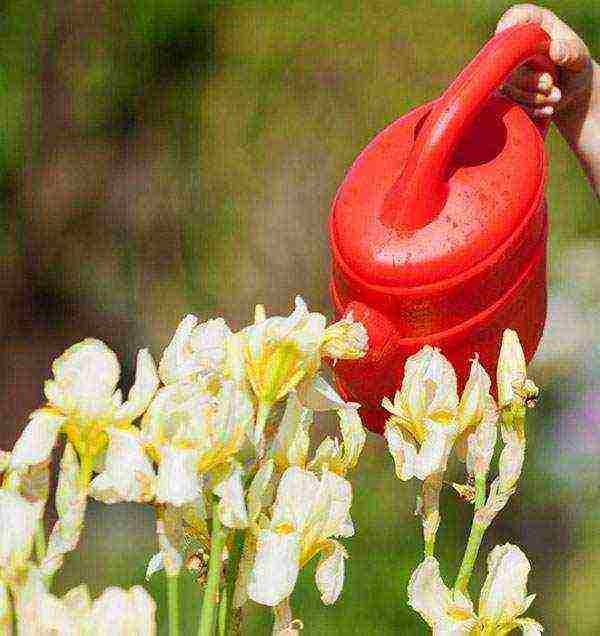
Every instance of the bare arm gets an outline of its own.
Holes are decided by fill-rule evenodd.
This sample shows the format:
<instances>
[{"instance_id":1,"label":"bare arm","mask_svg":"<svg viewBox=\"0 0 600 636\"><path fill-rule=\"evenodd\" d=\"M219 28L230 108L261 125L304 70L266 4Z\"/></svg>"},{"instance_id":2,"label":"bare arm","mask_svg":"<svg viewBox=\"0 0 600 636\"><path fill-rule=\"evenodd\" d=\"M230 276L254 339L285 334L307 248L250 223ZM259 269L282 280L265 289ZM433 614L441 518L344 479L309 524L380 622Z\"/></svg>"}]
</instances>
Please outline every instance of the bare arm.
<instances>
[{"instance_id":1,"label":"bare arm","mask_svg":"<svg viewBox=\"0 0 600 636\"><path fill-rule=\"evenodd\" d=\"M591 58L588 48L578 35L565 23L549 10L530 4L520 4L509 9L498 22L497 32L518 24L536 22L551 36L550 57L559 70L556 83L550 75L536 72L526 65L517 70L509 79L504 87L505 92L525 107L534 117L551 117L581 163L596 194L600 198L600 66Z\"/></svg>"}]
</instances>

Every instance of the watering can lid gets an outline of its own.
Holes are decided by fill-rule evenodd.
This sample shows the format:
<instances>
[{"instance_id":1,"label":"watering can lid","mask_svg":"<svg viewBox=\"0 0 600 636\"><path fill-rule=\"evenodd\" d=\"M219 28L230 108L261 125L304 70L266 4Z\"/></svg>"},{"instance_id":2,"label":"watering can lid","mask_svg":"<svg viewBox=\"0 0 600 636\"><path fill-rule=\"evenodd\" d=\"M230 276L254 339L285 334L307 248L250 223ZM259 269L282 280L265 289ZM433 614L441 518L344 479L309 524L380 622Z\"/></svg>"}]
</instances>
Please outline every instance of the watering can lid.
<instances>
[{"instance_id":1,"label":"watering can lid","mask_svg":"<svg viewBox=\"0 0 600 636\"><path fill-rule=\"evenodd\" d=\"M546 163L542 136L525 111L511 101L493 93L511 71L527 59L546 71L553 68L541 56L548 55L549 37L539 26L530 24L509 29L493 37L437 101L412 111L381 132L360 154L337 193L331 217L331 241L337 263L369 285L389 287L417 287L435 285L465 273L500 249L520 231L527 232L529 219L540 205L546 174Z\"/></svg>"}]
</instances>

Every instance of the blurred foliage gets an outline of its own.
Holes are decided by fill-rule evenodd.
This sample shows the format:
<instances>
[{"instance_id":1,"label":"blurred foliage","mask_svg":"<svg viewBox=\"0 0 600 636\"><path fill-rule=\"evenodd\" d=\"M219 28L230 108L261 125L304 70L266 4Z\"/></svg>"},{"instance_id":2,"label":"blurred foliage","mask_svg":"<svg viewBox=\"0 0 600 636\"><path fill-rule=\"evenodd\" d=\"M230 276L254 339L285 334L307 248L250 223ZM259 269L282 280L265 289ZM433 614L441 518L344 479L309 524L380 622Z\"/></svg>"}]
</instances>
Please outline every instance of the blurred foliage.
<instances>
[{"instance_id":1,"label":"blurred foliage","mask_svg":"<svg viewBox=\"0 0 600 636\"><path fill-rule=\"evenodd\" d=\"M130 379L134 350L149 343L157 356L183 313L225 314L235 327L248 319L254 301L265 300L271 313L286 311L294 293L303 292L311 306L329 313L327 290L329 262L325 220L330 202L351 161L376 132L405 111L439 95L493 31L495 22L510 3L490 1L452 2L316 0L245 2L174 0L136 0L117 5L103 1L38 3L7 0L0 7L0 270L5 294L0 323L5 340L0 378L1 410L8 444L27 414L41 402L40 387L51 359L74 341L91 334L106 339L119 353ZM540 618L550 634L592 635L600 631L600 611L595 601L593 581L600 575L597 492L600 480L594 448L600 435L597 395L599 329L595 317L600 290L595 273L600 265L600 214L580 168L556 132L549 135L552 296L546 339L535 364L534 376L546 390L539 410L531 421L528 466L520 494L485 541L484 555L495 543L509 541L522 545L535 566L529 588L538 593L531 615ZM405 605L405 585L421 554L419 525L413 515L415 485L398 483L381 439L371 436L356 481L356 537L347 542L350 554L347 582L340 600L334 607L322 607L308 566L292 601L310 634L425 634L425 627ZM82 553L71 557L57 582L62 591L84 579L92 582L95 593L108 584L143 583L145 563L155 549L151 511L140 508L94 506L89 515ZM469 523L469 510L446 491L440 540L444 573L454 573ZM545 2L583 35L595 56L600 57L599 6L597 0L551 1ZM192 633L200 598L193 578L185 578L185 633ZM247 617L249 633L269 633L269 612L254 606ZM161 626L165 626L163 582L159 574L147 585L160 603Z\"/></svg>"}]
</instances>

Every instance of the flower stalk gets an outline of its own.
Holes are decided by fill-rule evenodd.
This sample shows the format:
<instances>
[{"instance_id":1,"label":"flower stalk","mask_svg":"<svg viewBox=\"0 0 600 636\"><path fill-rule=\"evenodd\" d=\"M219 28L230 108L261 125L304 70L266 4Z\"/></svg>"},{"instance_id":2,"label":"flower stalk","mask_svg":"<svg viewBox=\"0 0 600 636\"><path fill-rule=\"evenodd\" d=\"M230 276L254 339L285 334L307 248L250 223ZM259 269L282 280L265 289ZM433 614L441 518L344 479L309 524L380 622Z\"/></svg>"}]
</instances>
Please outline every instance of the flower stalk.
<instances>
[{"instance_id":1,"label":"flower stalk","mask_svg":"<svg viewBox=\"0 0 600 636\"><path fill-rule=\"evenodd\" d=\"M476 512L483 507L485 503L486 495L486 479L485 475L476 475L475 480L475 497L474 506Z\"/></svg>"},{"instance_id":2,"label":"flower stalk","mask_svg":"<svg viewBox=\"0 0 600 636\"><path fill-rule=\"evenodd\" d=\"M170 574L166 576L167 584L167 594L168 614L169 636L179 636L180 630L179 605L179 575Z\"/></svg>"},{"instance_id":3,"label":"flower stalk","mask_svg":"<svg viewBox=\"0 0 600 636\"><path fill-rule=\"evenodd\" d=\"M241 610L235 609L233 601L240 562L242 556L244 543L244 532L234 530L232 533L232 540L227 565L225 590L226 598L225 602L226 610L224 621L224 633L234 635L239 632L240 616L235 615L241 613Z\"/></svg>"},{"instance_id":4,"label":"flower stalk","mask_svg":"<svg viewBox=\"0 0 600 636\"><path fill-rule=\"evenodd\" d=\"M207 581L205 589L199 625L198 636L212 636L215 616L215 612L219 599L219 590L222 566L222 555L226 539L226 532L221 523L218 507L219 502L216 497L213 502L212 513L212 524L211 545Z\"/></svg>"},{"instance_id":5,"label":"flower stalk","mask_svg":"<svg viewBox=\"0 0 600 636\"><path fill-rule=\"evenodd\" d=\"M460 568L455 584L455 589L464 593L468 587L483 538L487 526L477 522L477 515L475 515L473 521L468 541Z\"/></svg>"}]
</instances>

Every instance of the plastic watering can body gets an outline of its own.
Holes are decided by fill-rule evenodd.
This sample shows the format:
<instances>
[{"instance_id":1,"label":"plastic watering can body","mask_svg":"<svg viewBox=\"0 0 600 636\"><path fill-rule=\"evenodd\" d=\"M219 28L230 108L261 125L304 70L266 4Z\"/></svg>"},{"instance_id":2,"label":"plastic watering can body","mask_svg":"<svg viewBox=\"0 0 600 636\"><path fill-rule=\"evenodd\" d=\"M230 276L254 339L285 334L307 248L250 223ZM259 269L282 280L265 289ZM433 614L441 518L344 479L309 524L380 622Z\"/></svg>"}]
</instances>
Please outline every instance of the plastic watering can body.
<instances>
[{"instance_id":1,"label":"plastic watering can body","mask_svg":"<svg viewBox=\"0 0 600 636\"><path fill-rule=\"evenodd\" d=\"M346 399L361 402L363 419L370 429L381 433L387 416L380 406L383 396L392 396L401 383L406 359L426 344L439 347L455 366L461 386L468 375L471 360L477 353L488 372L494 374L503 330L510 327L519 333L528 361L534 354L542 335L546 312L546 264L547 208L544 196L547 168L543 139L544 127L533 122L521 107L495 92L510 72L526 60L543 70L554 71L546 56L550 37L536 25L524 25L503 32L491 39L438 100L421 106L391 124L364 149L348 173L335 198L330 219L330 239L333 257L331 291L337 316L349 313L364 323L369 335L369 354L359 361L339 361L334 369L339 388Z\"/></svg>"}]
</instances>

